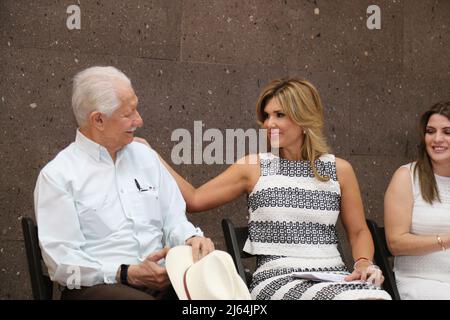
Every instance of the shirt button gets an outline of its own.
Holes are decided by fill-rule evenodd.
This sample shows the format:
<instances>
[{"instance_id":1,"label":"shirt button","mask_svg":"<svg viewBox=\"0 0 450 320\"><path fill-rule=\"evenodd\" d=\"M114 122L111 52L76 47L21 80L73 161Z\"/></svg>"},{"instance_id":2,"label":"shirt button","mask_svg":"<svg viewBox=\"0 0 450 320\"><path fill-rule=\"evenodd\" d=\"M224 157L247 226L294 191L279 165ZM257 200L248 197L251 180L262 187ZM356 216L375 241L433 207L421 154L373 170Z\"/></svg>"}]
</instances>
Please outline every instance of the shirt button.
<instances>
[{"instance_id":1,"label":"shirt button","mask_svg":"<svg viewBox=\"0 0 450 320\"><path fill-rule=\"evenodd\" d=\"M123 195L124 191L122 188L120 191Z\"/></svg>"}]
</instances>

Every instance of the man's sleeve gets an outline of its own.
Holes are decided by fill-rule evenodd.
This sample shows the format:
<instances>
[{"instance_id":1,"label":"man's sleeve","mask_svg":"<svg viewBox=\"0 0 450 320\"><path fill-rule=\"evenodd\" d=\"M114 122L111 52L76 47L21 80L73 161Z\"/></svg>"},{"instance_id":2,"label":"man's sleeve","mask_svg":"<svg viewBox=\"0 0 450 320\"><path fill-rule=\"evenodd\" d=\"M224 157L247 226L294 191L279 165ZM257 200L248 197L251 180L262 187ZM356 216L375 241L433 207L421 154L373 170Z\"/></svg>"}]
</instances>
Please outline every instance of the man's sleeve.
<instances>
[{"instance_id":1,"label":"man's sleeve","mask_svg":"<svg viewBox=\"0 0 450 320\"><path fill-rule=\"evenodd\" d=\"M91 286L102 283L116 283L115 278L119 265L103 265L83 251L82 248L85 243L85 239L81 231L77 212L75 207L74 200L70 193L63 187L56 183L54 179L43 171L39 175L34 193L35 209L38 231L40 245L44 261L48 268L50 278L64 286Z\"/></svg>"},{"instance_id":2,"label":"man's sleeve","mask_svg":"<svg viewBox=\"0 0 450 320\"><path fill-rule=\"evenodd\" d=\"M160 169L160 188L159 193L161 200L161 207L163 219L163 226L165 245L174 246L185 244L186 240L193 236L203 236L203 232L198 228L194 227L193 224L188 221L186 215L186 205L181 193L174 179L164 166L159 160L156 154L158 164Z\"/></svg>"}]
</instances>

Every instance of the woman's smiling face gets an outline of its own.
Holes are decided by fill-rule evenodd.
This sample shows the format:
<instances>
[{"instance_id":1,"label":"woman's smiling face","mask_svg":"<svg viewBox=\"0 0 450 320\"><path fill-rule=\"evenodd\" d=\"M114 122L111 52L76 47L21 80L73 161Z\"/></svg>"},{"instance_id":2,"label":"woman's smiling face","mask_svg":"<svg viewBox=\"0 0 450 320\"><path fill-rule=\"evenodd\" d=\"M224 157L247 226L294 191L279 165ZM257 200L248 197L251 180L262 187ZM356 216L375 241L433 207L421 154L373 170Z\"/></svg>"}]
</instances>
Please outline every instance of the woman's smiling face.
<instances>
[{"instance_id":1,"label":"woman's smiling face","mask_svg":"<svg viewBox=\"0 0 450 320\"><path fill-rule=\"evenodd\" d=\"M433 162L437 164L450 164L450 120L445 116L438 114L433 114L429 119L426 127L425 134L425 143L427 152Z\"/></svg>"},{"instance_id":2,"label":"woman's smiling face","mask_svg":"<svg viewBox=\"0 0 450 320\"><path fill-rule=\"evenodd\" d=\"M277 98L271 98L264 109L264 120L263 124L264 128L268 130L268 137L272 147L285 148L293 147L299 150L303 142L303 129L295 123L283 112Z\"/></svg>"}]
</instances>

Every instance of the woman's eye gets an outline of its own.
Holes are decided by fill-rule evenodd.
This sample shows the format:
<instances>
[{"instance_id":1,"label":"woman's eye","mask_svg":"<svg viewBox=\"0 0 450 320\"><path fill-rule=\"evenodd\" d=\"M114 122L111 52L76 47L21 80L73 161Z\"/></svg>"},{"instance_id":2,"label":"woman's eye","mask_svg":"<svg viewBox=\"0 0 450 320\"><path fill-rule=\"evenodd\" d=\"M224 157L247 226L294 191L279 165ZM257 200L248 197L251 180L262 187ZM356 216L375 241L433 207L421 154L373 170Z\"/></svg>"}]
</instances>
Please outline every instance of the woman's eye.
<instances>
[{"instance_id":1,"label":"woman's eye","mask_svg":"<svg viewBox=\"0 0 450 320\"><path fill-rule=\"evenodd\" d=\"M282 118L280 117L284 117L284 114L282 113L277 113L277 117Z\"/></svg>"}]
</instances>

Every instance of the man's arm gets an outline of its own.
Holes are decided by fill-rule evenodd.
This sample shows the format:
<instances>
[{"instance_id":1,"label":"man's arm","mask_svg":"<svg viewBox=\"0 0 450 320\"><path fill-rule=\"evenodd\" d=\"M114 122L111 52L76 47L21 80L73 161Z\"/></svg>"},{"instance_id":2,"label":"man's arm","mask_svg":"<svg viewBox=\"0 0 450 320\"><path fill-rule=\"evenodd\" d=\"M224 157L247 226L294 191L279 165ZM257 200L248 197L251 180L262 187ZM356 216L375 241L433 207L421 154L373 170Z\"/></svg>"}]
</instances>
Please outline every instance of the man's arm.
<instances>
[{"instance_id":1,"label":"man's arm","mask_svg":"<svg viewBox=\"0 0 450 320\"><path fill-rule=\"evenodd\" d=\"M48 268L50 278L64 286L90 286L101 283L116 283L115 278L119 265L103 265L97 260L90 256L81 249L85 243L85 239L81 231L77 213L72 195L68 191L65 187L56 182L53 174L51 176L43 170L39 175L34 193L35 209L40 244L44 261Z\"/></svg>"},{"instance_id":2,"label":"man's arm","mask_svg":"<svg viewBox=\"0 0 450 320\"><path fill-rule=\"evenodd\" d=\"M163 227L165 244L171 246L183 245L190 238L194 236L203 236L203 232L199 228L195 228L187 219L186 214L186 204L175 181L164 166L160 161L156 153L154 153L155 161L157 161L159 170L160 177L159 194L161 202L161 208L163 220Z\"/></svg>"},{"instance_id":3,"label":"man's arm","mask_svg":"<svg viewBox=\"0 0 450 320\"><path fill-rule=\"evenodd\" d=\"M160 172L160 179L159 194L161 198L161 206L163 221L163 228L165 245L174 246L187 244L193 246L193 257L195 261L214 250L214 245L210 239L203 237L203 233L199 228L195 228L187 219L186 214L186 205L181 193L174 179L160 161L156 153L155 154L156 160L158 164Z\"/></svg>"}]
</instances>

